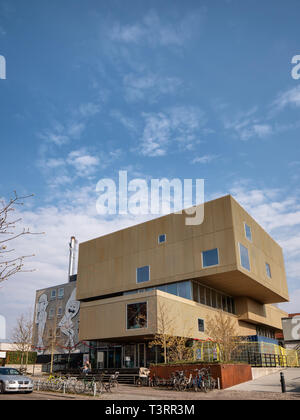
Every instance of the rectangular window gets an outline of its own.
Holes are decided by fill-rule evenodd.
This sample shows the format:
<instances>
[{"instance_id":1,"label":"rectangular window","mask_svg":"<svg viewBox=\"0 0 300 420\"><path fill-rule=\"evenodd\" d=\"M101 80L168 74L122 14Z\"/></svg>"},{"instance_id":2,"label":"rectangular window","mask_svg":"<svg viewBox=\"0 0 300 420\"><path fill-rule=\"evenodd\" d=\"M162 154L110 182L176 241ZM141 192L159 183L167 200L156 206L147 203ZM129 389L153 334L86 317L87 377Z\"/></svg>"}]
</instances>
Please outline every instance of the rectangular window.
<instances>
[{"instance_id":1,"label":"rectangular window","mask_svg":"<svg viewBox=\"0 0 300 420\"><path fill-rule=\"evenodd\" d=\"M211 290L207 288L206 289L206 305L208 306L212 306L211 303Z\"/></svg>"},{"instance_id":2,"label":"rectangular window","mask_svg":"<svg viewBox=\"0 0 300 420\"><path fill-rule=\"evenodd\" d=\"M47 318L52 319L53 319L54 315L54 309L50 309L49 312L49 317Z\"/></svg>"},{"instance_id":3,"label":"rectangular window","mask_svg":"<svg viewBox=\"0 0 300 420\"><path fill-rule=\"evenodd\" d=\"M205 287L201 285L199 287L200 299L200 303L205 305L206 303Z\"/></svg>"},{"instance_id":4,"label":"rectangular window","mask_svg":"<svg viewBox=\"0 0 300 420\"><path fill-rule=\"evenodd\" d=\"M51 299L55 299L56 297L56 290L52 290L51 293Z\"/></svg>"},{"instance_id":5,"label":"rectangular window","mask_svg":"<svg viewBox=\"0 0 300 420\"><path fill-rule=\"evenodd\" d=\"M194 301L199 303L200 302L199 295L199 287L198 283L194 282L193 283L193 299Z\"/></svg>"},{"instance_id":6,"label":"rectangular window","mask_svg":"<svg viewBox=\"0 0 300 420\"><path fill-rule=\"evenodd\" d=\"M240 243L239 242L240 256L240 260L242 267L249 271L250 271L250 263L248 249Z\"/></svg>"},{"instance_id":7,"label":"rectangular window","mask_svg":"<svg viewBox=\"0 0 300 420\"><path fill-rule=\"evenodd\" d=\"M213 289L211 292L211 297L212 307L215 308L217 307L217 303L216 298L217 298L216 293Z\"/></svg>"},{"instance_id":8,"label":"rectangular window","mask_svg":"<svg viewBox=\"0 0 300 420\"><path fill-rule=\"evenodd\" d=\"M62 299L64 296L64 288L59 288L58 291L58 298Z\"/></svg>"},{"instance_id":9,"label":"rectangular window","mask_svg":"<svg viewBox=\"0 0 300 420\"><path fill-rule=\"evenodd\" d=\"M150 266L143 266L145 267L141 267L137 268L136 273L136 282L139 283L148 282L150 279Z\"/></svg>"},{"instance_id":10,"label":"rectangular window","mask_svg":"<svg viewBox=\"0 0 300 420\"><path fill-rule=\"evenodd\" d=\"M271 278L271 272L270 265L267 263L265 263L266 267L266 272L268 277Z\"/></svg>"},{"instance_id":11,"label":"rectangular window","mask_svg":"<svg viewBox=\"0 0 300 420\"><path fill-rule=\"evenodd\" d=\"M141 302L143 303L139 303L127 304L127 329L129 329L147 328L147 302Z\"/></svg>"},{"instance_id":12,"label":"rectangular window","mask_svg":"<svg viewBox=\"0 0 300 420\"><path fill-rule=\"evenodd\" d=\"M252 241L252 234L250 226L249 226L245 223L244 222L245 234L246 238L250 241Z\"/></svg>"},{"instance_id":13,"label":"rectangular window","mask_svg":"<svg viewBox=\"0 0 300 420\"><path fill-rule=\"evenodd\" d=\"M204 332L204 320L199 318L198 321L198 331L200 332Z\"/></svg>"},{"instance_id":14,"label":"rectangular window","mask_svg":"<svg viewBox=\"0 0 300 420\"><path fill-rule=\"evenodd\" d=\"M166 241L166 234L162 234L158 236L158 242L159 244L167 242Z\"/></svg>"},{"instance_id":15,"label":"rectangular window","mask_svg":"<svg viewBox=\"0 0 300 420\"><path fill-rule=\"evenodd\" d=\"M63 310L61 306L60 308L59 306L57 314L59 318L60 317L62 316L62 314Z\"/></svg>"},{"instance_id":16,"label":"rectangular window","mask_svg":"<svg viewBox=\"0 0 300 420\"><path fill-rule=\"evenodd\" d=\"M179 282L178 285L178 296L183 297L181 298L191 299L191 283L190 281L186 281L184 282Z\"/></svg>"},{"instance_id":17,"label":"rectangular window","mask_svg":"<svg viewBox=\"0 0 300 420\"><path fill-rule=\"evenodd\" d=\"M203 268L218 265L219 263L218 248L206 251L203 251L202 254L202 264Z\"/></svg>"}]
</instances>

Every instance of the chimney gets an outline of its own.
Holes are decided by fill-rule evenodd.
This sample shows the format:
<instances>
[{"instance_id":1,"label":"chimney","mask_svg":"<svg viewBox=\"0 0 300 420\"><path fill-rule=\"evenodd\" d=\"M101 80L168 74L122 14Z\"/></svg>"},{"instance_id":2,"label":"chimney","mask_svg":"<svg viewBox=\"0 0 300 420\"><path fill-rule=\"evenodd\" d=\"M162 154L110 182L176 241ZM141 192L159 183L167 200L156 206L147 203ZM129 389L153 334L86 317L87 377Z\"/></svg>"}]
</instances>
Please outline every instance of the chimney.
<instances>
[{"instance_id":1,"label":"chimney","mask_svg":"<svg viewBox=\"0 0 300 420\"><path fill-rule=\"evenodd\" d=\"M74 236L72 236L69 245L69 265L68 282L74 281L75 260L76 250L76 244L77 242Z\"/></svg>"}]
</instances>

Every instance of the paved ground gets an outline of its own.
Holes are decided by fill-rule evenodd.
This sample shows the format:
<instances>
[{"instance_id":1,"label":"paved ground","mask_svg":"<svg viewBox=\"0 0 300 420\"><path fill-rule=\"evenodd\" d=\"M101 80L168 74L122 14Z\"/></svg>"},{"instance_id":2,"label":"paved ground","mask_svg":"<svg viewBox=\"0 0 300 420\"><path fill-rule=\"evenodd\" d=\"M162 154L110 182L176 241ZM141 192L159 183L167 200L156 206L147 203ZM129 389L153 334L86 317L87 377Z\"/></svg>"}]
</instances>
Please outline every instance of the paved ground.
<instances>
[{"instance_id":1,"label":"paved ground","mask_svg":"<svg viewBox=\"0 0 300 420\"><path fill-rule=\"evenodd\" d=\"M199 400L258 400L300 400L300 393L295 393L289 392L285 394L274 392L248 391L224 390L220 391L216 390L206 394L201 392L197 393L193 391L187 392L177 392L172 390L148 388L139 388L132 386L119 385L117 390L114 389L112 393L105 393L98 397L95 399L104 401L116 400L136 400L148 401L171 400L182 400L186 401ZM40 400L73 400L77 399L92 400L96 400L92 397L79 397L74 395L64 396L60 394L56 394L47 392L35 392L32 394L10 394L0 395L0 400Z\"/></svg>"},{"instance_id":2,"label":"paved ground","mask_svg":"<svg viewBox=\"0 0 300 420\"><path fill-rule=\"evenodd\" d=\"M254 380L237 385L228 389L227 392L238 391L245 391L266 392L281 393L280 372L278 372ZM284 374L286 385L286 392L300 393L300 368L288 368L281 370Z\"/></svg>"}]
</instances>

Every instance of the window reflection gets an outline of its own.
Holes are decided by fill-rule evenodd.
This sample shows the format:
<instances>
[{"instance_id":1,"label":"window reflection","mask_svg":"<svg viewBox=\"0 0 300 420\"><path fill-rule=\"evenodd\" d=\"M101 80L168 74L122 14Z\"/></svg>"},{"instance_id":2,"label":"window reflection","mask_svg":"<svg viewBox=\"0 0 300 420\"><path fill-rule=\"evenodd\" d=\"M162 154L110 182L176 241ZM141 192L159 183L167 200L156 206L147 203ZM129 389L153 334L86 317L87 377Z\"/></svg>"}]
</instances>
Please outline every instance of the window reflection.
<instances>
[{"instance_id":1,"label":"window reflection","mask_svg":"<svg viewBox=\"0 0 300 420\"><path fill-rule=\"evenodd\" d=\"M127 306L127 329L146 328L147 326L147 305L146 301L141 303L137 303L129 304Z\"/></svg>"}]
</instances>

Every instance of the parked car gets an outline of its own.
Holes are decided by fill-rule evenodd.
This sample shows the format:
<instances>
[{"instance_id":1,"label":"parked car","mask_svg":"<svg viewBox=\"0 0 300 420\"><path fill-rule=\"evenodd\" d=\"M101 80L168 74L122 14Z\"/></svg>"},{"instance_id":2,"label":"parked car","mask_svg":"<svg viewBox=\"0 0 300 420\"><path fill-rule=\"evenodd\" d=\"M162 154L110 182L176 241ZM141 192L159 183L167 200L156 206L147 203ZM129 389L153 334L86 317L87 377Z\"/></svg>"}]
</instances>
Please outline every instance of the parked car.
<instances>
[{"instance_id":1,"label":"parked car","mask_svg":"<svg viewBox=\"0 0 300 420\"><path fill-rule=\"evenodd\" d=\"M29 378L21 374L17 369L6 367L0 367L0 393L11 392L20 392L31 393L33 390L33 381Z\"/></svg>"}]
</instances>

